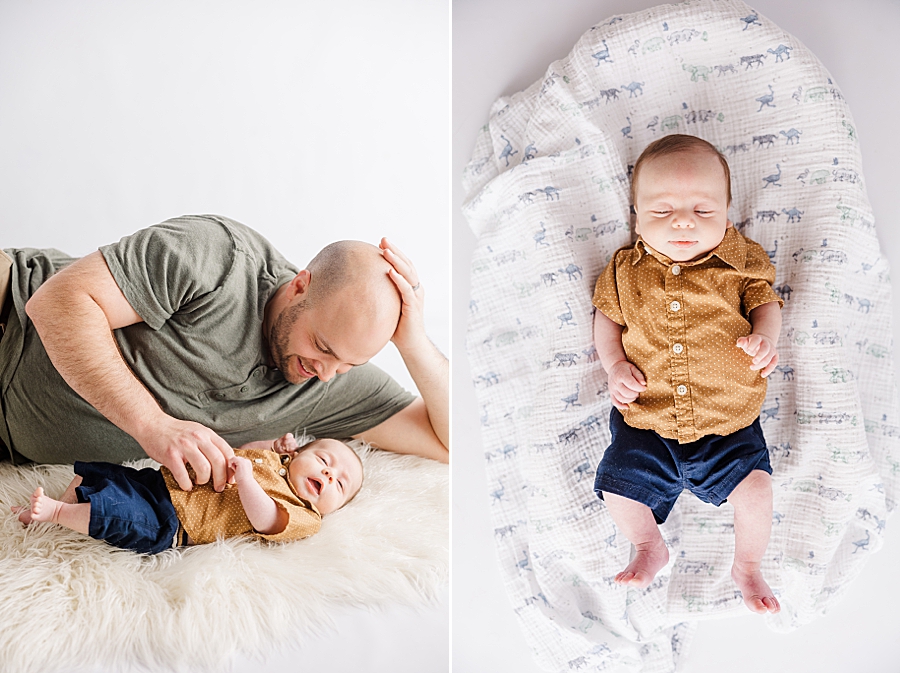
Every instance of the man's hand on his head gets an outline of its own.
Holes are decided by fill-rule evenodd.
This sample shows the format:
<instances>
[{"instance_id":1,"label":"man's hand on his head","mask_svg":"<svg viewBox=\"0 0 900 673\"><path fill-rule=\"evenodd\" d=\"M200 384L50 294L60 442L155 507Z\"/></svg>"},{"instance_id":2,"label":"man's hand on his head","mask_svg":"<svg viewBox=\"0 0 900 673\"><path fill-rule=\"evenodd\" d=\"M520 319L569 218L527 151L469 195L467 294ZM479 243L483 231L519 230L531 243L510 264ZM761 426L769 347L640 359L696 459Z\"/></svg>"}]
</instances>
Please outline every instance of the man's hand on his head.
<instances>
[{"instance_id":1,"label":"man's hand on his head","mask_svg":"<svg viewBox=\"0 0 900 673\"><path fill-rule=\"evenodd\" d=\"M745 337L740 337L735 344L752 358L750 370L760 370L761 377L767 377L775 368L778 362L778 356L775 342L765 335L755 333Z\"/></svg>"},{"instance_id":2,"label":"man's hand on his head","mask_svg":"<svg viewBox=\"0 0 900 673\"><path fill-rule=\"evenodd\" d=\"M622 410L627 409L629 404L637 399L640 394L646 390L646 379L638 368L626 360L622 360L612 365L608 373L608 382L611 401L616 408Z\"/></svg>"},{"instance_id":3,"label":"man's hand on his head","mask_svg":"<svg viewBox=\"0 0 900 673\"><path fill-rule=\"evenodd\" d=\"M424 319L424 289L421 285L418 274L409 258L400 251L394 244L383 238L380 243L384 258L392 265L389 275L397 287L401 297L401 316L392 340L401 352L407 346L412 344L416 339L425 338Z\"/></svg>"},{"instance_id":4,"label":"man's hand on his head","mask_svg":"<svg viewBox=\"0 0 900 673\"><path fill-rule=\"evenodd\" d=\"M229 462L234 456L232 448L218 435L210 429L199 423L164 416L162 421L153 425L146 436L136 437L147 455L168 468L181 489L188 491L192 489L192 484L186 465L193 467L197 484L204 484L212 479L215 491L222 491L229 479Z\"/></svg>"}]
</instances>

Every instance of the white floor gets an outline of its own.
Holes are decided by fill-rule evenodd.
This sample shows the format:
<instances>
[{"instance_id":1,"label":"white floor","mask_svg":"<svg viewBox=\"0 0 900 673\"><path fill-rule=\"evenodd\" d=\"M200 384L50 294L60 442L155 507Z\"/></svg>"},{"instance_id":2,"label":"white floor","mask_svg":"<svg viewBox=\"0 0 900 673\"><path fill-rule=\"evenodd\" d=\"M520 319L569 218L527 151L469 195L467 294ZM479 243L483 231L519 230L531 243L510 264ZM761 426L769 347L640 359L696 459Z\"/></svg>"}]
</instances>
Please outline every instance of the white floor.
<instances>
[{"instance_id":1,"label":"white floor","mask_svg":"<svg viewBox=\"0 0 900 673\"><path fill-rule=\"evenodd\" d=\"M243 657L235 657L232 673L259 673L263 671L324 671L328 673L438 673L447 671L450 645L450 623L449 596L445 595L438 606L415 610L398 606L376 613L361 610L349 611L337 618L337 629L333 632L311 640L299 647L288 646L263 663Z\"/></svg>"},{"instance_id":2,"label":"white floor","mask_svg":"<svg viewBox=\"0 0 900 673\"><path fill-rule=\"evenodd\" d=\"M360 609L345 611L335 619L335 628L317 637L312 636L302 643L285 643L282 649L274 651L263 661L239 655L232 659L228 673L293 673L297 671L324 671L328 673L445 673L448 669L450 629L449 592L445 592L436 605L418 609L396 606L377 612ZM80 662L79 666L68 670L62 669L58 673L121 673L113 669L91 666L90 662ZM152 673L170 673L157 670Z\"/></svg>"},{"instance_id":3,"label":"white floor","mask_svg":"<svg viewBox=\"0 0 900 673\"><path fill-rule=\"evenodd\" d=\"M458 178L472 150L477 129L486 122L490 105L496 97L523 89L537 79L551 62L566 55L582 33L603 19L661 4L656 0L455 0L453 7L453 355L453 446L453 670L468 673L503 671L538 672L501 584L492 537L478 413L465 351L465 330L469 288L469 266L476 241L459 210L462 199ZM861 142L868 193L873 206L882 245L895 270L900 268L900 234L892 219L900 142L895 115L900 99L900 67L892 46L900 32L900 4L891 1L863 0L850 4L840 0L755 0L753 8L799 38L828 67L851 106ZM756 671L897 673L900 669L900 626L891 609L900 598L900 522L896 516L888 523L887 541L837 610L791 635L772 633L755 616L702 622L683 671L687 673L723 670L733 673ZM900 288L895 287L894 314L900 316Z\"/></svg>"}]
</instances>

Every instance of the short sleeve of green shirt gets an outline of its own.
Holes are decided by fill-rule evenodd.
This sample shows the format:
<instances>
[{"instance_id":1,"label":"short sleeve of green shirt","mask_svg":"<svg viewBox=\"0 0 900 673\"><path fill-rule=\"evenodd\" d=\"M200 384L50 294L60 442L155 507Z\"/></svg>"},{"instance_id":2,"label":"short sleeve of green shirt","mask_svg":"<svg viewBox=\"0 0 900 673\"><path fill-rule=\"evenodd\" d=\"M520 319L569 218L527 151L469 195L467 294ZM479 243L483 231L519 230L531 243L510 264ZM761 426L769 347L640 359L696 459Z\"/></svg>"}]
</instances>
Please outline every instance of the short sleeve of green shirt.
<instances>
[{"instance_id":1,"label":"short sleeve of green shirt","mask_svg":"<svg viewBox=\"0 0 900 673\"><path fill-rule=\"evenodd\" d=\"M235 265L236 243L228 229L214 219L188 216L171 220L139 231L115 243L100 248L112 275L131 306L152 329L157 330L177 312L201 296L219 289Z\"/></svg>"},{"instance_id":2,"label":"short sleeve of green shirt","mask_svg":"<svg viewBox=\"0 0 900 673\"><path fill-rule=\"evenodd\" d=\"M336 376L326 384L318 383L327 387L321 403L317 405L314 419L304 426L296 428L318 438L324 437L345 439L361 433L386 419L412 402L414 397L377 366L369 363L352 369Z\"/></svg>"}]
</instances>

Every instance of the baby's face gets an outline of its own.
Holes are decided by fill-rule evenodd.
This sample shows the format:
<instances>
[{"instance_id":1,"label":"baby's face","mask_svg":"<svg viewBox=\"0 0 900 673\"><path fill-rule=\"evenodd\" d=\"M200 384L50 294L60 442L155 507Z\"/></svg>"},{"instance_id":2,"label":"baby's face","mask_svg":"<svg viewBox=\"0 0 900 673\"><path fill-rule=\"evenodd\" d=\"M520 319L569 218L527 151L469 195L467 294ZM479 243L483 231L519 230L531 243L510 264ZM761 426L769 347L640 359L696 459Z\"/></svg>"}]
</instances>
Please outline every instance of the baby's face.
<instances>
[{"instance_id":1,"label":"baby's face","mask_svg":"<svg viewBox=\"0 0 900 673\"><path fill-rule=\"evenodd\" d=\"M732 224L727 218L727 192L724 169L716 156L709 152L693 151L656 157L642 164L639 172L635 195L636 231L650 247L675 261L689 261L703 256L721 243L727 229Z\"/></svg>"},{"instance_id":2,"label":"baby's face","mask_svg":"<svg viewBox=\"0 0 900 673\"><path fill-rule=\"evenodd\" d=\"M290 479L300 496L314 504L322 515L334 512L345 504L360 488L362 481L362 467L356 454L345 444L339 441L330 439L315 440L300 451L290 462Z\"/></svg>"}]
</instances>

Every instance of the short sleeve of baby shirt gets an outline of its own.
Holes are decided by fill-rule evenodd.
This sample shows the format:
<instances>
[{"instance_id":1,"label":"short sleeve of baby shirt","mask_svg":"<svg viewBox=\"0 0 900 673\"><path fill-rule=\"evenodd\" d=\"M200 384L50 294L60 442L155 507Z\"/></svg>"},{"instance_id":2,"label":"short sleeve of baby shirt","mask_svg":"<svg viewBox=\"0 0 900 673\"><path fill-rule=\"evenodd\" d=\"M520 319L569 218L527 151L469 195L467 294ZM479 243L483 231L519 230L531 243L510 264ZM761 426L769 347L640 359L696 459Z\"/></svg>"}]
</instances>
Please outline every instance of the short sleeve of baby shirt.
<instances>
[{"instance_id":1,"label":"short sleeve of baby shirt","mask_svg":"<svg viewBox=\"0 0 900 673\"><path fill-rule=\"evenodd\" d=\"M621 249L615 253L609 263L596 281L592 302L595 307L613 321L620 325L625 326L625 320L621 309L616 278L617 265L628 258L630 247Z\"/></svg>"},{"instance_id":2,"label":"short sleeve of baby shirt","mask_svg":"<svg viewBox=\"0 0 900 673\"><path fill-rule=\"evenodd\" d=\"M254 535L271 542L288 542L302 539L313 535L319 531L321 526L321 516L311 509L301 506L291 499L277 494L270 493L277 506L288 514L289 520L284 530L275 534L265 534L254 531Z\"/></svg>"},{"instance_id":3,"label":"short sleeve of baby shirt","mask_svg":"<svg viewBox=\"0 0 900 673\"><path fill-rule=\"evenodd\" d=\"M745 275L744 286L742 292L742 309L745 317L749 317L750 311L759 306L774 301L779 303L779 308L783 307L783 301L774 291L772 287L775 281L776 271L765 250L757 243L747 238L747 257L744 271Z\"/></svg>"}]
</instances>

